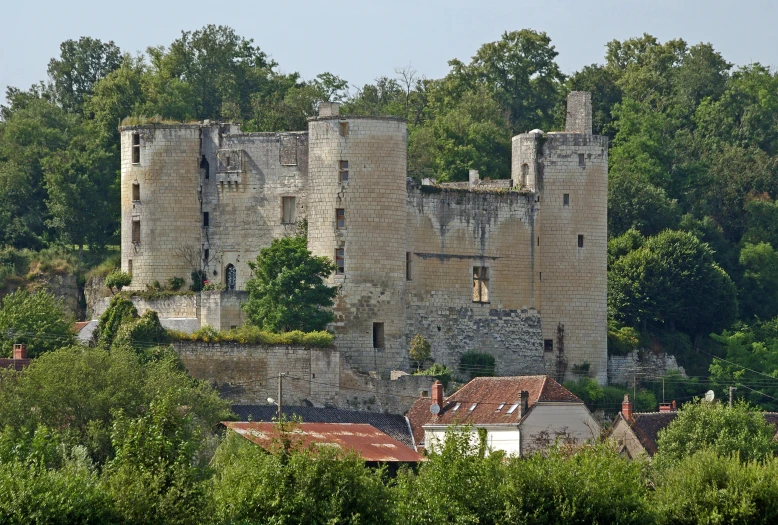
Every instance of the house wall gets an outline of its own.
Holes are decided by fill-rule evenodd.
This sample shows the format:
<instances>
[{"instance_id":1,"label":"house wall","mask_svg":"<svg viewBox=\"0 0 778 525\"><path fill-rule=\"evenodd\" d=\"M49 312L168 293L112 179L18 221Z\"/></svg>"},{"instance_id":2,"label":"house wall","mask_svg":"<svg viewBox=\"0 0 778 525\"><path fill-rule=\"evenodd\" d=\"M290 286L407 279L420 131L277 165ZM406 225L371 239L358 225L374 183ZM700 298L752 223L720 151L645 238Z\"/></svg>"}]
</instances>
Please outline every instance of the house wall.
<instances>
[{"instance_id":1,"label":"house wall","mask_svg":"<svg viewBox=\"0 0 778 525\"><path fill-rule=\"evenodd\" d=\"M629 458L633 459L647 456L645 449L640 442L637 437L631 429L629 423L619 416L609 435L609 439L614 441L618 444L619 448L623 448Z\"/></svg>"},{"instance_id":2,"label":"house wall","mask_svg":"<svg viewBox=\"0 0 778 525\"><path fill-rule=\"evenodd\" d=\"M600 425L596 422L583 403L555 403L537 402L531 409L521 423L520 429L522 434L521 454L526 455L535 450L541 449L553 443L557 437L564 439L570 438L579 443L598 437L601 431Z\"/></svg>"},{"instance_id":3,"label":"house wall","mask_svg":"<svg viewBox=\"0 0 778 525\"><path fill-rule=\"evenodd\" d=\"M495 451L503 451L508 455L520 455L520 431L517 425L475 425L470 434L470 441L473 446L478 446L480 443L480 438L478 434L478 428L483 428L487 431L486 444L489 449ZM439 447L444 443L446 430L445 427L435 427L425 428L425 448L427 449Z\"/></svg>"}]
</instances>

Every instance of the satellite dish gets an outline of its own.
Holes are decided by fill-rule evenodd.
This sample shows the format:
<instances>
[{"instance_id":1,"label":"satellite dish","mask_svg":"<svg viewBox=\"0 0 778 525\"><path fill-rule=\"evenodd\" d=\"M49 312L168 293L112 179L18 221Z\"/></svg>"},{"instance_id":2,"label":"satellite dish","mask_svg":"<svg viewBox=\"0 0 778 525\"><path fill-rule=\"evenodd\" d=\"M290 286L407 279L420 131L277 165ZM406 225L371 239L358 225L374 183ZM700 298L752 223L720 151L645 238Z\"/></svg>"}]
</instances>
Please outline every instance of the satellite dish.
<instances>
[{"instance_id":1,"label":"satellite dish","mask_svg":"<svg viewBox=\"0 0 778 525\"><path fill-rule=\"evenodd\" d=\"M715 395L714 391L712 390L708 390L710 391L707 391L704 398L706 402L713 402Z\"/></svg>"},{"instance_id":2,"label":"satellite dish","mask_svg":"<svg viewBox=\"0 0 778 525\"><path fill-rule=\"evenodd\" d=\"M430 407L430 410L431 414L435 415L439 414L441 409L439 405L437 403L433 403Z\"/></svg>"}]
</instances>

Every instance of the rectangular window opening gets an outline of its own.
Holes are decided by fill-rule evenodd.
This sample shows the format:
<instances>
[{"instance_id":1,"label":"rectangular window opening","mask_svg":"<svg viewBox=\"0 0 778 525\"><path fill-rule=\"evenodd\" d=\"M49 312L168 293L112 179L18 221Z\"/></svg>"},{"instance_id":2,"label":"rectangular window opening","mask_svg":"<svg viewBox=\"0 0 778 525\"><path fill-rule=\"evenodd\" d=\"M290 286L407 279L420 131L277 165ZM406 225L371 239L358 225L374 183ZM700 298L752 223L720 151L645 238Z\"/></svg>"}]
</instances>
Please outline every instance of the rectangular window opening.
<instances>
[{"instance_id":1,"label":"rectangular window opening","mask_svg":"<svg viewBox=\"0 0 778 525\"><path fill-rule=\"evenodd\" d=\"M204 264L207 265L210 259L210 253L209 249L205 248L204 251L203 260L204 258Z\"/></svg>"},{"instance_id":2,"label":"rectangular window opening","mask_svg":"<svg viewBox=\"0 0 778 525\"><path fill-rule=\"evenodd\" d=\"M336 211L336 227L339 231L346 228L345 219L345 209L341 208L337 208Z\"/></svg>"},{"instance_id":3,"label":"rectangular window opening","mask_svg":"<svg viewBox=\"0 0 778 525\"><path fill-rule=\"evenodd\" d=\"M567 193L566 192L563 196L563 206L567 207L568 205L569 207L570 199L570 195Z\"/></svg>"},{"instance_id":4,"label":"rectangular window opening","mask_svg":"<svg viewBox=\"0 0 778 525\"><path fill-rule=\"evenodd\" d=\"M544 352L553 352L553 340L551 339L545 339L544 342Z\"/></svg>"},{"instance_id":5,"label":"rectangular window opening","mask_svg":"<svg viewBox=\"0 0 778 525\"><path fill-rule=\"evenodd\" d=\"M141 240L140 231L141 224L140 226L140 220L133 220L132 223L132 242L135 243L140 243Z\"/></svg>"},{"instance_id":6,"label":"rectangular window opening","mask_svg":"<svg viewBox=\"0 0 778 525\"><path fill-rule=\"evenodd\" d=\"M473 267L473 302L484 303L489 303L489 275L488 268L482 266L480 267Z\"/></svg>"},{"instance_id":7,"label":"rectangular window opening","mask_svg":"<svg viewBox=\"0 0 778 525\"><path fill-rule=\"evenodd\" d=\"M540 244L540 239L538 235L537 240L537 246L541 245Z\"/></svg>"},{"instance_id":8,"label":"rectangular window opening","mask_svg":"<svg viewBox=\"0 0 778 525\"><path fill-rule=\"evenodd\" d=\"M384 337L384 322L373 322L373 348L384 348L385 344Z\"/></svg>"},{"instance_id":9,"label":"rectangular window opening","mask_svg":"<svg viewBox=\"0 0 778 525\"><path fill-rule=\"evenodd\" d=\"M294 224L296 221L296 197L290 196L282 197L282 224Z\"/></svg>"},{"instance_id":10,"label":"rectangular window opening","mask_svg":"<svg viewBox=\"0 0 778 525\"><path fill-rule=\"evenodd\" d=\"M344 137L348 136L349 128L349 123L347 122L340 122L339 125L339 130L340 136Z\"/></svg>"},{"instance_id":11,"label":"rectangular window opening","mask_svg":"<svg viewBox=\"0 0 778 525\"><path fill-rule=\"evenodd\" d=\"M411 252L406 252L406 280L411 282L412 278L412 256Z\"/></svg>"},{"instance_id":12,"label":"rectangular window opening","mask_svg":"<svg viewBox=\"0 0 778 525\"><path fill-rule=\"evenodd\" d=\"M139 133L133 133L132 138L132 164L140 164L140 137Z\"/></svg>"},{"instance_id":13,"label":"rectangular window opening","mask_svg":"<svg viewBox=\"0 0 778 525\"><path fill-rule=\"evenodd\" d=\"M203 212L203 227L209 227L210 220L209 219L209 212Z\"/></svg>"},{"instance_id":14,"label":"rectangular window opening","mask_svg":"<svg viewBox=\"0 0 778 525\"><path fill-rule=\"evenodd\" d=\"M339 163L339 182L344 183L349 181L349 164L347 160L340 160Z\"/></svg>"},{"instance_id":15,"label":"rectangular window opening","mask_svg":"<svg viewBox=\"0 0 778 525\"><path fill-rule=\"evenodd\" d=\"M585 167L585 158L584 154L578 154L578 163L579 167Z\"/></svg>"},{"instance_id":16,"label":"rectangular window opening","mask_svg":"<svg viewBox=\"0 0 778 525\"><path fill-rule=\"evenodd\" d=\"M133 261L132 259L128 259L128 272L131 276L132 275L133 269Z\"/></svg>"},{"instance_id":17,"label":"rectangular window opening","mask_svg":"<svg viewBox=\"0 0 778 525\"><path fill-rule=\"evenodd\" d=\"M135 201L140 201L140 187L138 183L137 182L132 184L132 200Z\"/></svg>"},{"instance_id":18,"label":"rectangular window opening","mask_svg":"<svg viewBox=\"0 0 778 525\"><path fill-rule=\"evenodd\" d=\"M343 275L345 272L345 263L344 248L339 248L335 250L336 270L336 274Z\"/></svg>"},{"instance_id":19,"label":"rectangular window opening","mask_svg":"<svg viewBox=\"0 0 778 525\"><path fill-rule=\"evenodd\" d=\"M583 248L584 246L584 235L578 235L578 246L579 248Z\"/></svg>"}]
</instances>

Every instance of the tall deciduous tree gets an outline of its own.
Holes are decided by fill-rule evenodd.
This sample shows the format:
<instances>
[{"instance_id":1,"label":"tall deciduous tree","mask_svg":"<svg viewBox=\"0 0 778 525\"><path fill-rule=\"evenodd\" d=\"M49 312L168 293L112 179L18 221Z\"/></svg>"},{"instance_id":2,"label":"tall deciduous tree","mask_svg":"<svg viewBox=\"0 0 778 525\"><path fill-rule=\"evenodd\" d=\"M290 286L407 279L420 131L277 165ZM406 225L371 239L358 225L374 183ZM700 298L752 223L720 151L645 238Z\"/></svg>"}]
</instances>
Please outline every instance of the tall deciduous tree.
<instances>
[{"instance_id":1,"label":"tall deciduous tree","mask_svg":"<svg viewBox=\"0 0 778 525\"><path fill-rule=\"evenodd\" d=\"M248 263L253 273L246 286L250 297L243 307L251 323L264 329L272 331L285 331L298 330L307 331L324 330L334 317L330 309L338 290L328 286L323 280L335 270L334 264L327 257L313 256L307 248L307 241L305 237L298 236L275 239L270 247L262 249L255 261Z\"/></svg>"},{"instance_id":2,"label":"tall deciduous tree","mask_svg":"<svg viewBox=\"0 0 778 525\"><path fill-rule=\"evenodd\" d=\"M27 345L28 357L36 357L44 353L69 344L73 341L74 337L72 330L72 318L66 315L62 301L43 289L34 293L21 289L4 297L0 309L0 352L5 356L10 356L14 342Z\"/></svg>"}]
</instances>

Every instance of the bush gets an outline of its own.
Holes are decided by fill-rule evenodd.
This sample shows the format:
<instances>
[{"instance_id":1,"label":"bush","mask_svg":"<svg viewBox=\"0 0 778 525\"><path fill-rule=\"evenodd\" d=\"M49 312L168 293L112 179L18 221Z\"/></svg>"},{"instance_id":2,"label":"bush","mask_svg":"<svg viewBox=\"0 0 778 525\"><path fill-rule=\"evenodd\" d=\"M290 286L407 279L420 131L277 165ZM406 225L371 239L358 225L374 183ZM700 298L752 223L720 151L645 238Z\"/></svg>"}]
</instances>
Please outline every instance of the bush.
<instances>
[{"instance_id":1,"label":"bush","mask_svg":"<svg viewBox=\"0 0 778 525\"><path fill-rule=\"evenodd\" d=\"M638 331L631 327L620 327L611 320L608 325L607 342L607 350L609 355L627 355L639 347L640 341Z\"/></svg>"},{"instance_id":2,"label":"bush","mask_svg":"<svg viewBox=\"0 0 778 525\"><path fill-rule=\"evenodd\" d=\"M475 351L468 351L462 355L460 359L459 372L464 376L470 379L477 377L491 377L495 376L495 359L492 355Z\"/></svg>"},{"instance_id":3,"label":"bush","mask_svg":"<svg viewBox=\"0 0 778 525\"><path fill-rule=\"evenodd\" d=\"M228 331L221 331L208 325L190 334L170 330L167 332L171 340L213 343L229 343L263 345L300 345L323 348L332 347L333 335L325 331L304 332L297 330L289 332L277 333L264 331L257 327L249 325L245 325Z\"/></svg>"},{"instance_id":4,"label":"bush","mask_svg":"<svg viewBox=\"0 0 778 525\"><path fill-rule=\"evenodd\" d=\"M198 292L202 291L206 278L204 271L200 270L191 272L191 277L192 283L190 286L190 290L194 292Z\"/></svg>"},{"instance_id":5,"label":"bush","mask_svg":"<svg viewBox=\"0 0 778 525\"><path fill-rule=\"evenodd\" d=\"M434 363L427 369L414 372L414 375L430 376L438 380L443 384L444 388L447 388L453 377L454 371L444 365L438 363Z\"/></svg>"},{"instance_id":6,"label":"bush","mask_svg":"<svg viewBox=\"0 0 778 525\"><path fill-rule=\"evenodd\" d=\"M113 270L105 279L105 286L109 288L113 294L116 287L117 291L121 291L123 287L127 286L132 282L132 277L129 273L118 270Z\"/></svg>"},{"instance_id":7,"label":"bush","mask_svg":"<svg viewBox=\"0 0 778 525\"><path fill-rule=\"evenodd\" d=\"M170 290L177 291L181 289L185 283L185 279L180 277L173 277L168 280L168 282Z\"/></svg>"}]
</instances>

